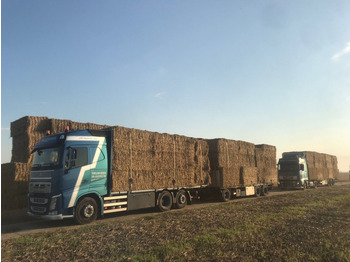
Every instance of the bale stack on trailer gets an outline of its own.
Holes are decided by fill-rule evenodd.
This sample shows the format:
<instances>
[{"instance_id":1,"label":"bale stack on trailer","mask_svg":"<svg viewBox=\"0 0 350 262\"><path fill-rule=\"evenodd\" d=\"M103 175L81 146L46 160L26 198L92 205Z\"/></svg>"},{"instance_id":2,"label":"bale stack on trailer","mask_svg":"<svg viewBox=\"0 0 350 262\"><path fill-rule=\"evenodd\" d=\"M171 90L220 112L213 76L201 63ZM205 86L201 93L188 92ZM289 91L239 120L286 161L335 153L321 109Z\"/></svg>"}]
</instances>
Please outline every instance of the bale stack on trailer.
<instances>
[{"instance_id":1,"label":"bale stack on trailer","mask_svg":"<svg viewBox=\"0 0 350 262\"><path fill-rule=\"evenodd\" d=\"M306 151L305 154L308 167L309 179L311 180L315 180L319 181L331 179L331 180L335 179L338 175L339 171L337 167L337 158L334 156L322 153L313 152L309 151Z\"/></svg>"},{"instance_id":2,"label":"bale stack on trailer","mask_svg":"<svg viewBox=\"0 0 350 262\"><path fill-rule=\"evenodd\" d=\"M331 159L331 167L333 175L335 179L340 179L340 175L338 167L337 157L336 156L332 156Z\"/></svg>"},{"instance_id":3,"label":"bale stack on trailer","mask_svg":"<svg viewBox=\"0 0 350 262\"><path fill-rule=\"evenodd\" d=\"M209 155L211 166L211 186L213 187L230 188L240 186L246 186L253 185L258 183L258 168L256 167L255 152L255 146L254 144L242 141L238 141L223 139L214 139L210 140L207 140L209 147Z\"/></svg>"},{"instance_id":4,"label":"bale stack on trailer","mask_svg":"<svg viewBox=\"0 0 350 262\"><path fill-rule=\"evenodd\" d=\"M339 171L337 167L337 160L336 156L330 155L325 155L326 159L327 177L329 179L339 179Z\"/></svg>"},{"instance_id":5,"label":"bale stack on trailer","mask_svg":"<svg viewBox=\"0 0 350 262\"><path fill-rule=\"evenodd\" d=\"M172 135L146 131L116 126L112 128L113 134L112 187L112 191L116 192L120 191L153 189L190 187L207 185L210 183L208 150L209 150L207 143L203 140L176 135Z\"/></svg>"},{"instance_id":6,"label":"bale stack on trailer","mask_svg":"<svg viewBox=\"0 0 350 262\"><path fill-rule=\"evenodd\" d=\"M256 145L255 148L256 158L256 162L258 169L258 178L259 182L275 185L277 185L278 182L278 178L276 164L276 147L270 145L262 144L260 145Z\"/></svg>"}]
</instances>

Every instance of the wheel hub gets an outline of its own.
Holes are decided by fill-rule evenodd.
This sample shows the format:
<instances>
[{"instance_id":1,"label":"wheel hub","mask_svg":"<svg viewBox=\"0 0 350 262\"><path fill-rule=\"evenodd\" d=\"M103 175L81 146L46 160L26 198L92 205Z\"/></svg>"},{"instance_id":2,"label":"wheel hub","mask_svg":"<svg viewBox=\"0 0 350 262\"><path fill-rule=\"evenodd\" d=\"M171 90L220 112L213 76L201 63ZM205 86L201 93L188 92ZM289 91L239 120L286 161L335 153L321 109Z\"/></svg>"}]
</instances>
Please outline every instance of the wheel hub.
<instances>
[{"instance_id":1,"label":"wheel hub","mask_svg":"<svg viewBox=\"0 0 350 262\"><path fill-rule=\"evenodd\" d=\"M182 205L183 204L186 202L186 196L182 194L179 199L179 201Z\"/></svg>"},{"instance_id":2,"label":"wheel hub","mask_svg":"<svg viewBox=\"0 0 350 262\"><path fill-rule=\"evenodd\" d=\"M90 218L94 213L94 207L90 204L89 204L85 206L84 211L84 215L86 218Z\"/></svg>"}]
</instances>

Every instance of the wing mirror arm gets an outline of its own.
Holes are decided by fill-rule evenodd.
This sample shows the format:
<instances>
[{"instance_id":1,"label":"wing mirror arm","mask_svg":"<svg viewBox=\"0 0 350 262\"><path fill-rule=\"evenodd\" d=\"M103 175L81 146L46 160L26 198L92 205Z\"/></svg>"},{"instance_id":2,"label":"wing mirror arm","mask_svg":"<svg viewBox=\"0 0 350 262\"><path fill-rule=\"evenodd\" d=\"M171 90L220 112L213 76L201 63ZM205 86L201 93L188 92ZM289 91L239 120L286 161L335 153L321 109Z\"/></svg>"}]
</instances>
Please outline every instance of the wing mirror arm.
<instances>
[{"instance_id":1,"label":"wing mirror arm","mask_svg":"<svg viewBox=\"0 0 350 262\"><path fill-rule=\"evenodd\" d=\"M68 174L68 172L72 167L73 165L74 167L75 160L73 158L73 149L71 147L67 147L67 150L65 162L65 174Z\"/></svg>"}]
</instances>

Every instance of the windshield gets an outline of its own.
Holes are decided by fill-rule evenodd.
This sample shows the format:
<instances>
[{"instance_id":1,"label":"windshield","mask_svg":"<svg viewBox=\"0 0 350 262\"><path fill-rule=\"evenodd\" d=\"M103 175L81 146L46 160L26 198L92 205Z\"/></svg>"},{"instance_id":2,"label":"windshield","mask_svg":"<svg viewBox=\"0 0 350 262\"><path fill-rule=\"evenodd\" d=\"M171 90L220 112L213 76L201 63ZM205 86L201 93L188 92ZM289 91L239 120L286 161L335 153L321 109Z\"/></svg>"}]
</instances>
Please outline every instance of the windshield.
<instances>
[{"instance_id":1,"label":"windshield","mask_svg":"<svg viewBox=\"0 0 350 262\"><path fill-rule=\"evenodd\" d=\"M283 162L279 164L279 170L282 171L299 171L299 166L298 162Z\"/></svg>"},{"instance_id":2,"label":"windshield","mask_svg":"<svg viewBox=\"0 0 350 262\"><path fill-rule=\"evenodd\" d=\"M36 150L35 153L33 165L33 168L41 169L50 168L57 168L61 167L62 163L62 148L60 147L54 147L56 148L52 148L40 149Z\"/></svg>"}]
</instances>

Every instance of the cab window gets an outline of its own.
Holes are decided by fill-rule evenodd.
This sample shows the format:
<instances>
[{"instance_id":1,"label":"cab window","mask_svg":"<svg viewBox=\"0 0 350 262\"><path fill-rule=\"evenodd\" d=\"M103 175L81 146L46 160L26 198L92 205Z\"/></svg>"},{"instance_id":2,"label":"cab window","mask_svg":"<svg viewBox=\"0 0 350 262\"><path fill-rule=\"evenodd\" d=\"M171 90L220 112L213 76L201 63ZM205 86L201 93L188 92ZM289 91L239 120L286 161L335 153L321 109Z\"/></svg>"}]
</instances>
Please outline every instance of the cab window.
<instances>
[{"instance_id":1,"label":"cab window","mask_svg":"<svg viewBox=\"0 0 350 262\"><path fill-rule=\"evenodd\" d=\"M88 164L88 148L86 147L70 147L67 151L65 162L65 165L66 169L69 169L83 166Z\"/></svg>"}]
</instances>

